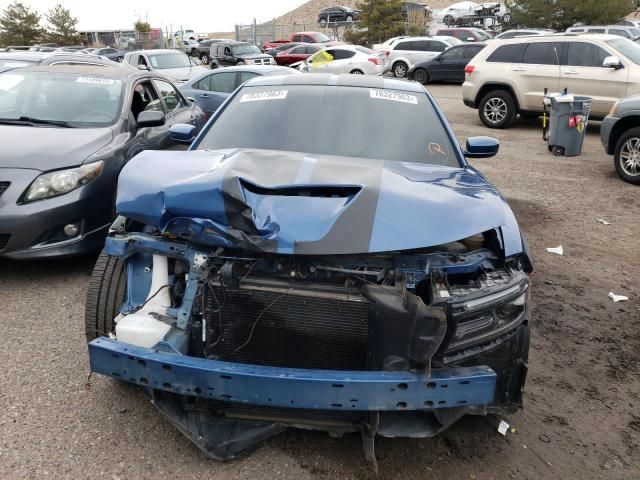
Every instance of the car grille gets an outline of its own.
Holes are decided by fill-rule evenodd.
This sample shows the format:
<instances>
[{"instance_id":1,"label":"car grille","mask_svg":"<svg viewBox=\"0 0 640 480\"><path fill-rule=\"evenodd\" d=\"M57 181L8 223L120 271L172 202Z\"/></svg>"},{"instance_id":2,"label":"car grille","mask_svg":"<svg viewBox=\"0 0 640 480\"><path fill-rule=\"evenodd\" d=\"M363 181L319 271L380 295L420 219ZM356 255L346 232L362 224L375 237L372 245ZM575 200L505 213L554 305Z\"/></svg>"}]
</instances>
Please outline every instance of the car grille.
<instances>
[{"instance_id":1,"label":"car grille","mask_svg":"<svg viewBox=\"0 0 640 480\"><path fill-rule=\"evenodd\" d=\"M273 281L255 281L250 283L244 282L240 289L223 291L218 285L213 288L214 297L210 292L206 295L206 352L208 357L242 363L299 368L346 370L365 370L367 366L367 353L369 302L357 291L352 291L340 286L293 287L290 283ZM221 304L220 315L215 312ZM222 323L222 336L218 335Z\"/></svg>"},{"instance_id":2,"label":"car grille","mask_svg":"<svg viewBox=\"0 0 640 480\"><path fill-rule=\"evenodd\" d=\"M0 195L6 191L10 185L10 182L0 182Z\"/></svg>"},{"instance_id":3,"label":"car grille","mask_svg":"<svg viewBox=\"0 0 640 480\"><path fill-rule=\"evenodd\" d=\"M272 60L270 59L272 58L257 58L259 59L254 59L253 62L254 64L265 65L270 65Z\"/></svg>"},{"instance_id":4,"label":"car grille","mask_svg":"<svg viewBox=\"0 0 640 480\"><path fill-rule=\"evenodd\" d=\"M0 234L0 251L4 249L7 245L10 239L11 235L7 234Z\"/></svg>"}]
</instances>

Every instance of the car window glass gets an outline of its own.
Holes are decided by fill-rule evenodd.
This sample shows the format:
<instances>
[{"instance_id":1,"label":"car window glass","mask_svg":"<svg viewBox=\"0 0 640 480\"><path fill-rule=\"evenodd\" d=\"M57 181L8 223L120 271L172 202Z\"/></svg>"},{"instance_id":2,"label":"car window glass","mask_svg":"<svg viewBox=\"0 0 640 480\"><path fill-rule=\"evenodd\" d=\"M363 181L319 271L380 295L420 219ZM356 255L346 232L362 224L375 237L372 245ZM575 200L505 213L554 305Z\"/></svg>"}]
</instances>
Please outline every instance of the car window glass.
<instances>
[{"instance_id":1,"label":"car window glass","mask_svg":"<svg viewBox=\"0 0 640 480\"><path fill-rule=\"evenodd\" d=\"M239 82L237 83L241 84L255 77L260 76L258 73L252 72L240 72L239 78Z\"/></svg>"},{"instance_id":2,"label":"car window glass","mask_svg":"<svg viewBox=\"0 0 640 480\"><path fill-rule=\"evenodd\" d=\"M314 42L313 38L308 36L303 36L304 40L303 41L308 43L312 43Z\"/></svg>"},{"instance_id":3,"label":"car window glass","mask_svg":"<svg viewBox=\"0 0 640 480\"><path fill-rule=\"evenodd\" d=\"M194 84L194 88L197 89L206 91L210 91L211 89L210 84L212 75L208 75L196 83Z\"/></svg>"},{"instance_id":4,"label":"car window glass","mask_svg":"<svg viewBox=\"0 0 640 480\"><path fill-rule=\"evenodd\" d=\"M611 28L613 29L609 29L609 34L617 35L622 37L629 38L630 36L628 32L628 31L620 29L615 29Z\"/></svg>"},{"instance_id":5,"label":"car window glass","mask_svg":"<svg viewBox=\"0 0 640 480\"><path fill-rule=\"evenodd\" d=\"M609 54L601 48L593 44L584 42L570 42L568 46L566 65L571 66L596 67L602 67L605 59Z\"/></svg>"},{"instance_id":6,"label":"car window glass","mask_svg":"<svg viewBox=\"0 0 640 480\"><path fill-rule=\"evenodd\" d=\"M523 51L527 44L523 43L516 43L518 44L504 45L499 47L492 53L488 57L486 61L488 62L509 63L517 63L521 62L522 58Z\"/></svg>"},{"instance_id":7,"label":"car window glass","mask_svg":"<svg viewBox=\"0 0 640 480\"><path fill-rule=\"evenodd\" d=\"M231 56L231 49L229 47L225 47L224 50L224 55L227 56Z\"/></svg>"},{"instance_id":8,"label":"car window glass","mask_svg":"<svg viewBox=\"0 0 640 480\"><path fill-rule=\"evenodd\" d=\"M295 47L297 48L293 48L289 53L290 54L304 54L306 51L306 47Z\"/></svg>"},{"instance_id":9,"label":"car window glass","mask_svg":"<svg viewBox=\"0 0 640 480\"><path fill-rule=\"evenodd\" d=\"M169 113L185 107L187 106L183 100L181 96L171 84L165 81L161 80L154 79L154 83L160 92L160 94L163 99Z\"/></svg>"},{"instance_id":10,"label":"car window glass","mask_svg":"<svg viewBox=\"0 0 640 480\"><path fill-rule=\"evenodd\" d=\"M420 40L412 42L413 46L413 50L420 51L433 51L434 42L422 40Z\"/></svg>"},{"instance_id":11,"label":"car window glass","mask_svg":"<svg viewBox=\"0 0 640 480\"><path fill-rule=\"evenodd\" d=\"M507 39L514 38L517 34L517 32L508 32L499 36L500 39Z\"/></svg>"},{"instance_id":12,"label":"car window glass","mask_svg":"<svg viewBox=\"0 0 640 480\"><path fill-rule=\"evenodd\" d=\"M355 55L355 51L339 49L335 49L332 54L334 58L334 60L339 60L348 59L354 56Z\"/></svg>"},{"instance_id":13,"label":"car window glass","mask_svg":"<svg viewBox=\"0 0 640 480\"><path fill-rule=\"evenodd\" d=\"M603 28L590 28L586 31L589 33L605 33L605 29ZM580 30L580 32L584 32L585 30Z\"/></svg>"},{"instance_id":14,"label":"car window glass","mask_svg":"<svg viewBox=\"0 0 640 480\"><path fill-rule=\"evenodd\" d=\"M471 59L477 55L483 48L483 46L472 45L468 45L464 47L464 51L462 55L462 58L467 59Z\"/></svg>"},{"instance_id":15,"label":"car window glass","mask_svg":"<svg viewBox=\"0 0 640 480\"><path fill-rule=\"evenodd\" d=\"M293 41L296 42L300 42L302 39L301 35L294 35L293 37Z\"/></svg>"},{"instance_id":16,"label":"car window glass","mask_svg":"<svg viewBox=\"0 0 640 480\"><path fill-rule=\"evenodd\" d=\"M210 77L210 90L212 91L224 93L231 93L235 88L235 72L222 72L220 73L212 74Z\"/></svg>"},{"instance_id":17,"label":"car window glass","mask_svg":"<svg viewBox=\"0 0 640 480\"><path fill-rule=\"evenodd\" d=\"M437 41L430 41L428 47L429 51L442 52L443 52L449 47L445 43Z\"/></svg>"},{"instance_id":18,"label":"car window glass","mask_svg":"<svg viewBox=\"0 0 640 480\"><path fill-rule=\"evenodd\" d=\"M443 53L439 58L443 61L458 60L463 57L464 47L459 47L461 48L454 48L447 51Z\"/></svg>"},{"instance_id":19,"label":"car window glass","mask_svg":"<svg viewBox=\"0 0 640 480\"><path fill-rule=\"evenodd\" d=\"M525 50L522 61L522 63L527 64L556 65L558 65L558 57L556 44L551 42L542 42L529 44Z\"/></svg>"},{"instance_id":20,"label":"car window glass","mask_svg":"<svg viewBox=\"0 0 640 480\"><path fill-rule=\"evenodd\" d=\"M315 47L311 46L307 47L304 47L304 54L309 54L311 55L317 52L319 49Z\"/></svg>"},{"instance_id":21,"label":"car window glass","mask_svg":"<svg viewBox=\"0 0 640 480\"><path fill-rule=\"evenodd\" d=\"M143 55L139 55L138 58L138 65L142 65L146 67L148 67L148 64L144 56Z\"/></svg>"},{"instance_id":22,"label":"car window glass","mask_svg":"<svg viewBox=\"0 0 640 480\"><path fill-rule=\"evenodd\" d=\"M164 111L155 89L147 82L142 82L134 86L134 91L132 95L131 112L135 120L137 120L139 113L143 111Z\"/></svg>"},{"instance_id":23,"label":"car window glass","mask_svg":"<svg viewBox=\"0 0 640 480\"><path fill-rule=\"evenodd\" d=\"M403 50L408 51L413 50L413 43L415 42L408 41L404 41L402 42L398 42L395 47L394 50Z\"/></svg>"}]
</instances>

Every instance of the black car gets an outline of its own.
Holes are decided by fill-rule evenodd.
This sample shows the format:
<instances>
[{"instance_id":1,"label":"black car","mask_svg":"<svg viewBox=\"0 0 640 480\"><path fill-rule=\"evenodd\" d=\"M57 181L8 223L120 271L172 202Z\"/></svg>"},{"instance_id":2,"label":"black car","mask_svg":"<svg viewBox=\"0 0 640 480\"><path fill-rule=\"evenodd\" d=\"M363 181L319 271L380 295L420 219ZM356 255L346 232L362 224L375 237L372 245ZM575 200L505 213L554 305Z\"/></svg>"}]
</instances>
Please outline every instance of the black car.
<instances>
[{"instance_id":1,"label":"black car","mask_svg":"<svg viewBox=\"0 0 640 480\"><path fill-rule=\"evenodd\" d=\"M211 45L210 50L211 69L225 66L246 65L275 65L276 63L272 56L264 53L256 46L248 42L230 41L216 43Z\"/></svg>"},{"instance_id":2,"label":"black car","mask_svg":"<svg viewBox=\"0 0 640 480\"><path fill-rule=\"evenodd\" d=\"M116 183L120 171L129 160L141 151L149 149L165 149L176 145L169 139L169 127L174 124L189 123L200 129L205 116L198 106L186 100L170 82L154 73L117 66L82 66L72 65L24 68L3 73L0 89L0 136L3 140L0 152L0 256L18 259L77 255L100 249L113 218Z\"/></svg>"},{"instance_id":3,"label":"black car","mask_svg":"<svg viewBox=\"0 0 640 480\"><path fill-rule=\"evenodd\" d=\"M216 39L211 39L207 40L198 41L197 54L198 57L204 65L208 65L210 61L210 50L212 45L219 42L223 42L226 40Z\"/></svg>"},{"instance_id":4,"label":"black car","mask_svg":"<svg viewBox=\"0 0 640 480\"><path fill-rule=\"evenodd\" d=\"M359 20L360 16L360 11L344 6L333 6L325 9L319 12L317 21L319 25L324 27L328 24L342 22L351 22Z\"/></svg>"},{"instance_id":5,"label":"black car","mask_svg":"<svg viewBox=\"0 0 640 480\"><path fill-rule=\"evenodd\" d=\"M16 52L0 52L0 73L18 68L49 65L91 65L96 66L100 65L111 66L118 65L114 62L91 54L86 54L62 52L50 52L18 51Z\"/></svg>"},{"instance_id":6,"label":"black car","mask_svg":"<svg viewBox=\"0 0 640 480\"><path fill-rule=\"evenodd\" d=\"M469 61L485 47L485 44L479 43L465 44L451 47L446 50L433 59L414 65L408 72L408 78L423 84L427 84L431 81L445 81L450 82L463 83L465 78L465 68Z\"/></svg>"}]
</instances>

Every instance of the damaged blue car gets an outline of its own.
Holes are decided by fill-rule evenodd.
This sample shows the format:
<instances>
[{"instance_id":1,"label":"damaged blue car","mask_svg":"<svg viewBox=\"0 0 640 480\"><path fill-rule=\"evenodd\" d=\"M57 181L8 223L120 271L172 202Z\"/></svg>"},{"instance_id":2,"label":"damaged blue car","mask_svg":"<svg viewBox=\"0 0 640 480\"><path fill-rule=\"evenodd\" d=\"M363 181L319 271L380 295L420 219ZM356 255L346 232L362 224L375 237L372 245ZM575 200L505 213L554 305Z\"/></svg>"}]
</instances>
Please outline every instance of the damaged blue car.
<instances>
[{"instance_id":1,"label":"damaged blue car","mask_svg":"<svg viewBox=\"0 0 640 480\"><path fill-rule=\"evenodd\" d=\"M144 151L128 163L120 175L116 202L118 215L93 273L87 298L86 325L91 371L144 387L165 417L213 459L230 459L249 452L262 441L290 427L324 430L333 435L360 432L366 458L375 464L374 437L430 437L439 433L467 414L512 413L521 408L527 365L531 313L528 275L533 269L515 217L502 196L465 158L493 157L499 149L496 139L475 136L461 149L436 102L421 85L385 78L309 74L253 78L228 98L186 152ZM196 132L187 125L172 128L174 139L190 142Z\"/></svg>"}]
</instances>

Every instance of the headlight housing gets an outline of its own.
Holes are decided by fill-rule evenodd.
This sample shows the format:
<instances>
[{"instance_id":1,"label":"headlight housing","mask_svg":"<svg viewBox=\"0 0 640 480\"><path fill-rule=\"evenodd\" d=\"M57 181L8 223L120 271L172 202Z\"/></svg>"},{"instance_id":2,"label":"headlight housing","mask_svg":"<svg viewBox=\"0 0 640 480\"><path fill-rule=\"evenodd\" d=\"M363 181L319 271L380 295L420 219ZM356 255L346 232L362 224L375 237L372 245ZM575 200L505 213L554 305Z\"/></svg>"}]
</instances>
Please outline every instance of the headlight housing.
<instances>
[{"instance_id":1,"label":"headlight housing","mask_svg":"<svg viewBox=\"0 0 640 480\"><path fill-rule=\"evenodd\" d=\"M102 173L104 165L104 161L98 161L75 168L45 173L36 178L27 190L23 198L24 203L53 197L65 194L89 183L96 178Z\"/></svg>"},{"instance_id":2,"label":"headlight housing","mask_svg":"<svg viewBox=\"0 0 640 480\"><path fill-rule=\"evenodd\" d=\"M618 106L620 102L618 101L616 101L613 105L608 115L611 116L615 116Z\"/></svg>"}]
</instances>

